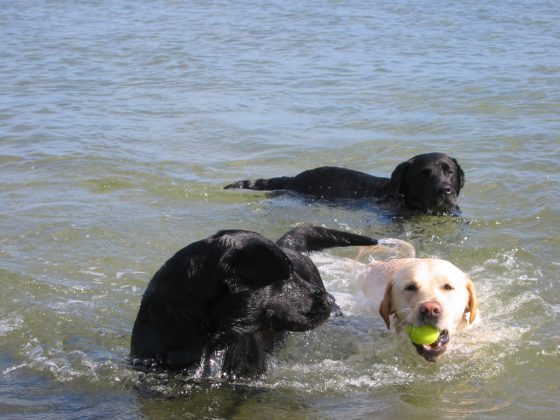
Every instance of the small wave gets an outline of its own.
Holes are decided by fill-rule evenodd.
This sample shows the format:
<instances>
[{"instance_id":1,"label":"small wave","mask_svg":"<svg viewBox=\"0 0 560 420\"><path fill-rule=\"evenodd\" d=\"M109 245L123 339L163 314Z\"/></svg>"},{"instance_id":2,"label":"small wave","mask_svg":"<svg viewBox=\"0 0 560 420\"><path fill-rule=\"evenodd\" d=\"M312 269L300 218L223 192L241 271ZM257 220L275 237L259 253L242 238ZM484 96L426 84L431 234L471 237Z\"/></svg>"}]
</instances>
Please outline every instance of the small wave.
<instances>
[{"instance_id":1,"label":"small wave","mask_svg":"<svg viewBox=\"0 0 560 420\"><path fill-rule=\"evenodd\" d=\"M84 381L102 386L108 382L116 385L134 382L138 376L138 372L131 370L118 358L94 358L82 351L78 350L64 351L61 344L54 347L41 344L38 339L32 339L24 346L22 351L24 358L23 362L7 368L2 373L6 375L11 375L18 371L28 369L43 372L48 372L58 382Z\"/></svg>"},{"instance_id":2,"label":"small wave","mask_svg":"<svg viewBox=\"0 0 560 420\"><path fill-rule=\"evenodd\" d=\"M0 336L4 336L22 327L24 323L24 318L20 315L16 314L14 315L10 315L0 320Z\"/></svg>"},{"instance_id":3,"label":"small wave","mask_svg":"<svg viewBox=\"0 0 560 420\"><path fill-rule=\"evenodd\" d=\"M88 275L99 278L105 278L107 277L106 274L98 271L95 271L95 269L93 266L92 268L83 270L79 270L79 273Z\"/></svg>"},{"instance_id":4,"label":"small wave","mask_svg":"<svg viewBox=\"0 0 560 420\"><path fill-rule=\"evenodd\" d=\"M350 389L362 391L374 390L390 386L406 385L418 379L415 373L393 365L378 363L370 364L359 371L346 361L326 359L314 364L308 364L296 363L289 366L278 366L268 382L259 382L259 386L272 389L281 388L294 388L312 394L329 392L346 391Z\"/></svg>"}]
</instances>

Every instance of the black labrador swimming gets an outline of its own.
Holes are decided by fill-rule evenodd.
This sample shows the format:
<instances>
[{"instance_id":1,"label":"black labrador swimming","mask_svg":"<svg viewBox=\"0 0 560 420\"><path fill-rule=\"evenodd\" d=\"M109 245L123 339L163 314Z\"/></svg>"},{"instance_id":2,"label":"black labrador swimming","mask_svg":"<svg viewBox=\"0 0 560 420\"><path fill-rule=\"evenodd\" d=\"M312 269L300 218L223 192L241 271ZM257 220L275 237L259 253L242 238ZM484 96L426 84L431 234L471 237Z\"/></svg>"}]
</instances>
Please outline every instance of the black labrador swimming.
<instances>
[{"instance_id":1,"label":"black labrador swimming","mask_svg":"<svg viewBox=\"0 0 560 420\"><path fill-rule=\"evenodd\" d=\"M311 259L302 252L319 250L332 247L377 244L376 240L365 236L319 227L300 227L290 231L275 243L255 232L239 230L223 230L205 239L193 243L180 250L159 269L151 280L142 298L138 314L132 332L130 357L133 364L143 368L158 367L172 370L207 369L216 351L224 350L221 374L230 377L249 377L258 375L266 371L266 356L288 331L305 331L315 328L328 319L334 304L334 298L326 292L320 274Z\"/></svg>"},{"instance_id":2,"label":"black labrador swimming","mask_svg":"<svg viewBox=\"0 0 560 420\"><path fill-rule=\"evenodd\" d=\"M240 188L258 190L288 190L326 200L341 199L376 198L397 200L404 208L438 214L460 212L456 201L464 184L464 172L455 159L443 153L428 153L419 155L399 164L392 173L391 178L384 178L345 168L326 166L305 171L293 177L280 177L267 179L247 180L240 181L227 185L225 189Z\"/></svg>"}]
</instances>

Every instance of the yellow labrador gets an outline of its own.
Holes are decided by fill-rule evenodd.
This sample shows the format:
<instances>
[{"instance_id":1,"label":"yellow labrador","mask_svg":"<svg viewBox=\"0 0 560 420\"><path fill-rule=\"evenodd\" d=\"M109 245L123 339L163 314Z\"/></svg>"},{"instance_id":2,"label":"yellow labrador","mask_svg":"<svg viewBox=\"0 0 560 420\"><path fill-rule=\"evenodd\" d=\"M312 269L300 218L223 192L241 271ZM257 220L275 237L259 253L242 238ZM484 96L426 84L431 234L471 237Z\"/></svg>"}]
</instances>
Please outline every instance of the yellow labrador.
<instances>
[{"instance_id":1,"label":"yellow labrador","mask_svg":"<svg viewBox=\"0 0 560 420\"><path fill-rule=\"evenodd\" d=\"M372 315L378 312L390 330L392 321L398 333L408 325L420 326L430 324L438 328L440 332L438 340L430 345L414 345L418 353L428 361L435 362L446 350L452 336L475 322L478 312L476 291L473 283L465 273L451 263L445 260L429 258L404 258L385 261L376 261L369 264L367 269L359 280L364 309Z\"/></svg>"}]
</instances>

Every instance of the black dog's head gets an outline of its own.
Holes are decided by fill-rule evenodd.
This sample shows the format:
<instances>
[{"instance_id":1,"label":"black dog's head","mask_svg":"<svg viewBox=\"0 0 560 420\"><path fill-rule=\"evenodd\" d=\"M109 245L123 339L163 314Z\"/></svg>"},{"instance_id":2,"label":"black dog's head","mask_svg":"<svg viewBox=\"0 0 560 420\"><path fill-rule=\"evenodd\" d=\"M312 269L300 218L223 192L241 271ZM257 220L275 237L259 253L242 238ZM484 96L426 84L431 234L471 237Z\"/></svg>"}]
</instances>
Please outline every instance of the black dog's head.
<instances>
[{"instance_id":1,"label":"black dog's head","mask_svg":"<svg viewBox=\"0 0 560 420\"><path fill-rule=\"evenodd\" d=\"M282 281L267 286L263 291L266 296L262 301L265 322L275 331L304 331L314 328L328 319L334 304L334 298L326 292L318 270L309 257L296 251L284 249L293 267L290 277Z\"/></svg>"},{"instance_id":2,"label":"black dog's head","mask_svg":"<svg viewBox=\"0 0 560 420\"><path fill-rule=\"evenodd\" d=\"M222 231L214 236L219 244L228 244L219 264L220 278L225 286L223 292L210 304L214 318L219 320L220 327L213 333L218 342L240 334L267 329L280 332L285 331L304 331L317 327L329 317L335 299L326 292L319 273L312 261L305 255L288 249L284 249L258 234L246 231Z\"/></svg>"},{"instance_id":3,"label":"black dog's head","mask_svg":"<svg viewBox=\"0 0 560 420\"><path fill-rule=\"evenodd\" d=\"M409 160L398 165L392 174L390 182L391 190L395 197L403 197L407 207L439 214L453 212L458 210L457 199L464 184L464 172L455 159L443 153L428 153L415 156Z\"/></svg>"},{"instance_id":4,"label":"black dog's head","mask_svg":"<svg viewBox=\"0 0 560 420\"><path fill-rule=\"evenodd\" d=\"M196 365L203 355L234 342L241 336L259 331L270 330L279 332L309 330L319 325L329 317L334 300L325 290L320 276L316 268L308 257L290 250L284 250L273 242L254 232L235 230L219 231L214 235L185 247L164 264L151 280L143 297L133 330L131 342L131 358L141 365L145 359L172 368Z\"/></svg>"}]
</instances>

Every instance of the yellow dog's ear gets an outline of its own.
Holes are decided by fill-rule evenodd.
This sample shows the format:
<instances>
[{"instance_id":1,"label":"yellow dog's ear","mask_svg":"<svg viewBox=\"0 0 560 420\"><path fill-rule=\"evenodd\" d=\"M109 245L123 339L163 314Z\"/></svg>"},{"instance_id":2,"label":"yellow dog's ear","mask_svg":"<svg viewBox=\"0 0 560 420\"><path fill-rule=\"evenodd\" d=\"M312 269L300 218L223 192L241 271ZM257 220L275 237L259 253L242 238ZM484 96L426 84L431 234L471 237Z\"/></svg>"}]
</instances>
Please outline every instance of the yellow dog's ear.
<instances>
[{"instance_id":1,"label":"yellow dog's ear","mask_svg":"<svg viewBox=\"0 0 560 420\"><path fill-rule=\"evenodd\" d=\"M390 315L395 312L392 306L392 282L389 282L386 288L385 292L384 297L380 305L379 312L380 315L383 319L388 329L390 329Z\"/></svg>"},{"instance_id":2,"label":"yellow dog's ear","mask_svg":"<svg viewBox=\"0 0 560 420\"><path fill-rule=\"evenodd\" d=\"M469 279L467 279L467 290L469 294L468 310L470 314L469 315L469 323L471 324L475 321L477 313L478 305L476 290L473 282Z\"/></svg>"}]
</instances>

